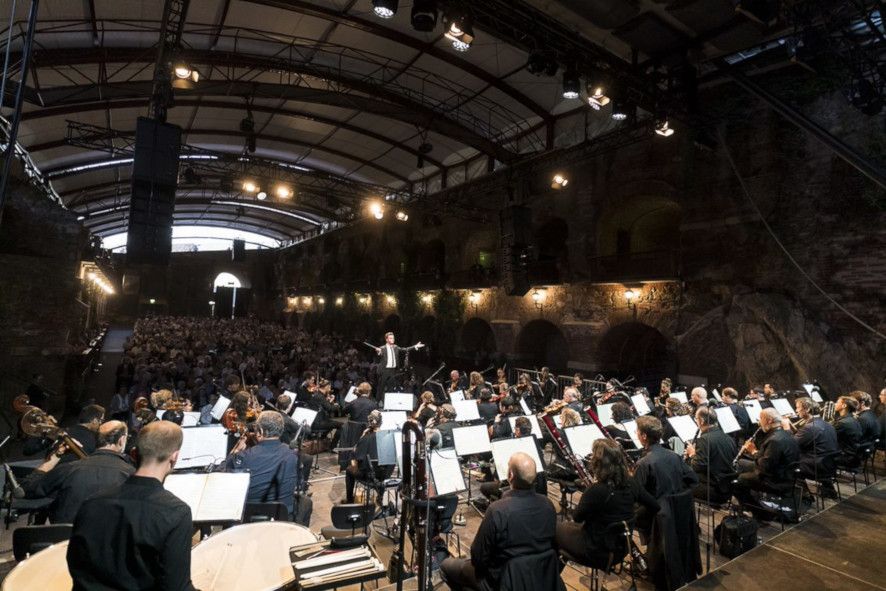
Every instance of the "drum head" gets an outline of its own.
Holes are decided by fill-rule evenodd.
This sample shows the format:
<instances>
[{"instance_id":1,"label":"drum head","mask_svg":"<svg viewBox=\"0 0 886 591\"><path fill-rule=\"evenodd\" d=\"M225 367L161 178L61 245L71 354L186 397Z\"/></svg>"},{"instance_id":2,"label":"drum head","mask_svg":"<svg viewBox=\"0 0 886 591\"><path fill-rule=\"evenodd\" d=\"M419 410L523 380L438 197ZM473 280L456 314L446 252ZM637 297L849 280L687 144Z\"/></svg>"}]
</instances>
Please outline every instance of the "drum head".
<instances>
[{"instance_id":1,"label":"drum head","mask_svg":"<svg viewBox=\"0 0 886 591\"><path fill-rule=\"evenodd\" d=\"M283 522L266 522L240 525L222 531L202 541L192 549L191 568L193 586L199 589L211 589L215 591L271 591L285 586L295 580L289 553L290 547L316 542L319 538L307 528L293 523Z\"/></svg>"},{"instance_id":2,"label":"drum head","mask_svg":"<svg viewBox=\"0 0 886 591\"><path fill-rule=\"evenodd\" d=\"M68 540L51 546L33 555L29 558L21 562L6 576L1 587L2 591L70 591L74 583L68 571L66 560Z\"/></svg>"}]
</instances>

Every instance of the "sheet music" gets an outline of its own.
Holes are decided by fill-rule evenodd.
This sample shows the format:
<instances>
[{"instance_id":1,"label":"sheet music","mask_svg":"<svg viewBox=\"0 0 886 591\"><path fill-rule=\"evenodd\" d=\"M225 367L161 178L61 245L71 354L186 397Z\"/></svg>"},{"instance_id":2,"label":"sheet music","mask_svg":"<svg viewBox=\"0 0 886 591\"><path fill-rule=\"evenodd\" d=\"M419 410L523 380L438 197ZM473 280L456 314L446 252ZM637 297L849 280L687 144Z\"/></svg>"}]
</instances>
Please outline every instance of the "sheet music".
<instances>
[{"instance_id":1,"label":"sheet music","mask_svg":"<svg viewBox=\"0 0 886 591\"><path fill-rule=\"evenodd\" d=\"M602 404L597 406L597 415L600 422L604 427L616 424L612 418L612 408L613 404Z\"/></svg>"},{"instance_id":2,"label":"sheet music","mask_svg":"<svg viewBox=\"0 0 886 591\"><path fill-rule=\"evenodd\" d=\"M310 427L315 419L319 411L304 407L294 407L291 417L296 423L300 425L304 422L308 428Z\"/></svg>"},{"instance_id":3,"label":"sheet music","mask_svg":"<svg viewBox=\"0 0 886 591\"><path fill-rule=\"evenodd\" d=\"M544 468L539 457L534 438L530 437L515 438L503 439L492 442L491 447L497 475L500 480L506 480L508 473L508 463L510 458L514 453L523 452L529 455L535 460L537 472L542 472Z\"/></svg>"},{"instance_id":4,"label":"sheet music","mask_svg":"<svg viewBox=\"0 0 886 591\"><path fill-rule=\"evenodd\" d=\"M524 415L528 416L533 414L529 408L526 402L523 398L519 398L519 403L523 411Z\"/></svg>"},{"instance_id":5,"label":"sheet music","mask_svg":"<svg viewBox=\"0 0 886 591\"><path fill-rule=\"evenodd\" d=\"M782 398L775 398L770 400L770 401L777 412L783 417L791 417L796 416L794 409L791 405L789 400Z\"/></svg>"},{"instance_id":6,"label":"sheet music","mask_svg":"<svg viewBox=\"0 0 886 591\"><path fill-rule=\"evenodd\" d=\"M188 411L183 413L183 419L181 425L183 427L193 427L199 425L200 412L192 412ZM162 420L167 410L161 410L157 412L157 418Z\"/></svg>"},{"instance_id":7,"label":"sheet music","mask_svg":"<svg viewBox=\"0 0 886 591\"><path fill-rule=\"evenodd\" d=\"M400 430L407 419L407 413L404 411L380 411L382 418L382 423L379 429L382 430L394 430L392 429Z\"/></svg>"},{"instance_id":8,"label":"sheet music","mask_svg":"<svg viewBox=\"0 0 886 591\"><path fill-rule=\"evenodd\" d=\"M678 392L673 392L668 396L676 398L681 402L686 404L688 401L687 393L684 391L680 391Z\"/></svg>"},{"instance_id":9,"label":"sheet music","mask_svg":"<svg viewBox=\"0 0 886 591\"><path fill-rule=\"evenodd\" d=\"M717 389L713 389L712 392L712 394L714 397L718 402L722 402L722 398L720 394Z\"/></svg>"},{"instance_id":10,"label":"sheet music","mask_svg":"<svg viewBox=\"0 0 886 591\"><path fill-rule=\"evenodd\" d=\"M640 416L645 415L650 413L651 411L645 398L642 394L636 394L630 397L633 403L635 409Z\"/></svg>"},{"instance_id":11,"label":"sheet music","mask_svg":"<svg viewBox=\"0 0 886 591\"><path fill-rule=\"evenodd\" d=\"M217 403L213 407L210 413L215 420L220 421L224 413L227 409L231 402L231 400L224 396L219 396Z\"/></svg>"},{"instance_id":12,"label":"sheet music","mask_svg":"<svg viewBox=\"0 0 886 591\"><path fill-rule=\"evenodd\" d=\"M414 409L414 396L410 393L397 393L389 392L385 394L384 401L384 409L387 411L401 411L412 412Z\"/></svg>"},{"instance_id":13,"label":"sheet music","mask_svg":"<svg viewBox=\"0 0 886 591\"><path fill-rule=\"evenodd\" d=\"M570 447L575 455L582 459L591 453L594 441L606 437L594 423L589 424L579 425L563 429Z\"/></svg>"},{"instance_id":14,"label":"sheet music","mask_svg":"<svg viewBox=\"0 0 886 591\"><path fill-rule=\"evenodd\" d=\"M818 391L813 390L810 394L810 397L816 402L820 403L824 402L822 397Z\"/></svg>"},{"instance_id":15,"label":"sheet music","mask_svg":"<svg viewBox=\"0 0 886 591\"><path fill-rule=\"evenodd\" d=\"M680 416L668 417L668 420L676 432L678 437L685 443L692 441L698 430L697 424L691 416L687 415Z\"/></svg>"},{"instance_id":16,"label":"sheet music","mask_svg":"<svg viewBox=\"0 0 886 591\"><path fill-rule=\"evenodd\" d=\"M450 393L449 396L451 402L460 401L465 399L464 390L457 390Z\"/></svg>"},{"instance_id":17,"label":"sheet music","mask_svg":"<svg viewBox=\"0 0 886 591\"><path fill-rule=\"evenodd\" d=\"M748 412L751 422L755 424L759 424L759 418L762 408L758 400L743 400L742 404Z\"/></svg>"},{"instance_id":18,"label":"sheet music","mask_svg":"<svg viewBox=\"0 0 886 591\"><path fill-rule=\"evenodd\" d=\"M805 391L806 389L807 394L811 396L814 386L813 384L801 384Z\"/></svg>"},{"instance_id":19,"label":"sheet music","mask_svg":"<svg viewBox=\"0 0 886 591\"><path fill-rule=\"evenodd\" d=\"M638 449L642 449L643 447L639 439L636 421L633 420L622 423L622 427L626 430L635 446Z\"/></svg>"},{"instance_id":20,"label":"sheet music","mask_svg":"<svg viewBox=\"0 0 886 591\"><path fill-rule=\"evenodd\" d=\"M225 473L219 472L208 474L169 474L164 483L164 488L175 495L190 507L193 521L197 522L216 521L240 521L242 514L250 479L249 473Z\"/></svg>"},{"instance_id":21,"label":"sheet music","mask_svg":"<svg viewBox=\"0 0 886 591\"><path fill-rule=\"evenodd\" d=\"M288 407L284 411L287 415L291 412L296 403L298 395L294 392L285 389L283 394L289 398L290 402Z\"/></svg>"},{"instance_id":22,"label":"sheet music","mask_svg":"<svg viewBox=\"0 0 886 591\"><path fill-rule=\"evenodd\" d=\"M534 436L542 440L543 436L536 416L529 416L525 417L530 421L531 425L531 431ZM517 418L521 417L510 416L508 419L513 433L515 430L515 425Z\"/></svg>"},{"instance_id":23,"label":"sheet music","mask_svg":"<svg viewBox=\"0 0 886 591\"><path fill-rule=\"evenodd\" d=\"M207 466L211 463L225 459L227 455L227 435L224 426L214 426L188 427L182 429L183 435L183 440L178 462L175 467L181 469Z\"/></svg>"},{"instance_id":24,"label":"sheet music","mask_svg":"<svg viewBox=\"0 0 886 591\"><path fill-rule=\"evenodd\" d=\"M739 431L741 428L731 409L727 407L714 409L723 432L727 434Z\"/></svg>"},{"instance_id":25,"label":"sheet music","mask_svg":"<svg viewBox=\"0 0 886 591\"><path fill-rule=\"evenodd\" d=\"M454 449L440 449L431 451L430 464L430 468L436 495L441 495L461 492L467 489L457 455Z\"/></svg>"},{"instance_id":26,"label":"sheet music","mask_svg":"<svg viewBox=\"0 0 886 591\"><path fill-rule=\"evenodd\" d=\"M392 430L380 431L376 432L375 437L378 463L380 466L389 465L395 465L397 462L397 449L400 443L399 432Z\"/></svg>"},{"instance_id":27,"label":"sheet music","mask_svg":"<svg viewBox=\"0 0 886 591\"><path fill-rule=\"evenodd\" d=\"M345 397L344 398L344 402L347 403L351 402L357 398L357 396L355 392L356 390L356 386L351 386L348 391Z\"/></svg>"},{"instance_id":28,"label":"sheet music","mask_svg":"<svg viewBox=\"0 0 886 591\"><path fill-rule=\"evenodd\" d=\"M456 420L460 422L463 421L475 421L480 419L478 404L477 400L464 400L452 402L452 405L456 412Z\"/></svg>"},{"instance_id":29,"label":"sheet music","mask_svg":"<svg viewBox=\"0 0 886 591\"><path fill-rule=\"evenodd\" d=\"M455 449L458 455L463 456L482 453L486 453L491 451L491 443L486 425L473 425L475 426L457 427L452 430Z\"/></svg>"}]
</instances>

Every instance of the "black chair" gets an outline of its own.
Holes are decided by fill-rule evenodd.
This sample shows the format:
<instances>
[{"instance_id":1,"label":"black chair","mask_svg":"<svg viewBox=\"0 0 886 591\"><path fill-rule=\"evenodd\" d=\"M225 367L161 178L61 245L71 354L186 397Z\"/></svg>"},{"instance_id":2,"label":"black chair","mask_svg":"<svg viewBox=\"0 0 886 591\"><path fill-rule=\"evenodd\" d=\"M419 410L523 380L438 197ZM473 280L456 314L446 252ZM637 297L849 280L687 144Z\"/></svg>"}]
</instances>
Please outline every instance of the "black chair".
<instances>
[{"instance_id":1,"label":"black chair","mask_svg":"<svg viewBox=\"0 0 886 591\"><path fill-rule=\"evenodd\" d=\"M854 453L845 453L838 457L836 463L837 475L845 477L852 480L854 492L858 493L858 476L863 470L863 464L865 464L868 456L872 454L872 448L865 444L860 444ZM867 484L869 484L866 471L864 471L864 476Z\"/></svg>"},{"instance_id":2,"label":"black chair","mask_svg":"<svg viewBox=\"0 0 886 591\"><path fill-rule=\"evenodd\" d=\"M13 511L18 515L27 515L27 525L45 523L49 507L55 499L49 498L30 499L22 498L14 498L11 482L5 471L0 471L3 478L3 507L6 511L4 519L6 530L15 519L12 515ZM36 469L30 466L10 465L9 469L17 481L21 482Z\"/></svg>"},{"instance_id":3,"label":"black chair","mask_svg":"<svg viewBox=\"0 0 886 591\"><path fill-rule=\"evenodd\" d=\"M277 502L267 502L265 503L245 503L242 522L245 523L252 523L274 521L289 521L289 514L288 510L284 504Z\"/></svg>"},{"instance_id":4,"label":"black chair","mask_svg":"<svg viewBox=\"0 0 886 591\"><path fill-rule=\"evenodd\" d=\"M13 530L13 553L16 561L20 561L54 544L70 539L73 528L72 524L54 524L48 525L24 526Z\"/></svg>"},{"instance_id":5,"label":"black chair","mask_svg":"<svg viewBox=\"0 0 886 591\"><path fill-rule=\"evenodd\" d=\"M448 548L451 535L456 536L456 547L460 550L460 538L458 534L454 532L454 528L453 517L458 509L459 499L457 495L442 495L430 499L433 514L432 518L436 523L440 533L446 536L446 543Z\"/></svg>"},{"instance_id":6,"label":"black chair","mask_svg":"<svg viewBox=\"0 0 886 591\"><path fill-rule=\"evenodd\" d=\"M498 591L533 591L541 589L548 591L565 591L565 586L559 574L559 558L556 551L552 549L542 553L522 556L511 558L504 566L499 584Z\"/></svg>"},{"instance_id":7,"label":"black chair","mask_svg":"<svg viewBox=\"0 0 886 591\"><path fill-rule=\"evenodd\" d=\"M365 535L374 514L374 508L370 505L359 503L343 504L334 505L331 510L331 517L332 525L321 528L321 535L326 539L349 537L355 537L359 529Z\"/></svg>"},{"instance_id":8,"label":"black chair","mask_svg":"<svg viewBox=\"0 0 886 591\"><path fill-rule=\"evenodd\" d=\"M605 576L611 574L620 576L624 573L627 555L632 554L633 542L634 524L633 520L610 523L604 532L604 541L607 552L606 559L598 562L586 562L578 559L565 551L561 550L561 556L568 562L572 562L590 568L590 590L595 591L601 590L601 574ZM635 566L634 559L627 561L627 568L629 572L631 583L630 589L636 589L635 576Z\"/></svg>"}]
</instances>

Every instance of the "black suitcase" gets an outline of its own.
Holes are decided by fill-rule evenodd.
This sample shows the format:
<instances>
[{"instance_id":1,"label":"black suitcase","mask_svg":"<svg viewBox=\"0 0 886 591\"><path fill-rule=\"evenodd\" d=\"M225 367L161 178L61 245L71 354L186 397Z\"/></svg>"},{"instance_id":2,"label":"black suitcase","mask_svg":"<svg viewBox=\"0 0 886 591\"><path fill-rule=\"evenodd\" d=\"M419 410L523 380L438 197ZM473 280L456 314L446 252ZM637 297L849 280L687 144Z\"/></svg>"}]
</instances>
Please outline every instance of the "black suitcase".
<instances>
[{"instance_id":1,"label":"black suitcase","mask_svg":"<svg viewBox=\"0 0 886 591\"><path fill-rule=\"evenodd\" d=\"M716 527L714 533L720 554L730 559L738 556L755 547L758 541L758 526L757 520L739 515L728 515L722 520L721 524Z\"/></svg>"}]
</instances>

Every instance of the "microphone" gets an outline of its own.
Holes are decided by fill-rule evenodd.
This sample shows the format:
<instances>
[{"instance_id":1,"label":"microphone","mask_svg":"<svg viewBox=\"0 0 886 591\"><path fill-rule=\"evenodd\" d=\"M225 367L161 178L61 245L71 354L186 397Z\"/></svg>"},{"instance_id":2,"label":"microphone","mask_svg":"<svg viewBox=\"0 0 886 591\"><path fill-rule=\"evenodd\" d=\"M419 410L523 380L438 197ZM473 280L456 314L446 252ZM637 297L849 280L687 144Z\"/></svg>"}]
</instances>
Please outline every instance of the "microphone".
<instances>
[{"instance_id":1,"label":"microphone","mask_svg":"<svg viewBox=\"0 0 886 591\"><path fill-rule=\"evenodd\" d=\"M429 450L433 450L442 446L442 436L441 432L437 429L427 429L425 433L426 444Z\"/></svg>"},{"instance_id":2,"label":"microphone","mask_svg":"<svg viewBox=\"0 0 886 591\"><path fill-rule=\"evenodd\" d=\"M23 498L27 495L22 487L21 487L9 465L5 461L3 465L10 483L10 488L12 492L13 497L18 498Z\"/></svg>"}]
</instances>

